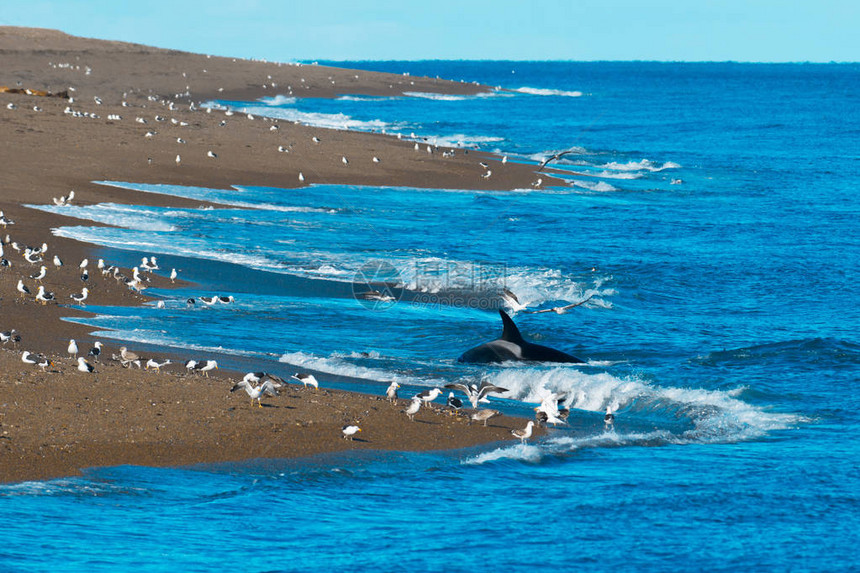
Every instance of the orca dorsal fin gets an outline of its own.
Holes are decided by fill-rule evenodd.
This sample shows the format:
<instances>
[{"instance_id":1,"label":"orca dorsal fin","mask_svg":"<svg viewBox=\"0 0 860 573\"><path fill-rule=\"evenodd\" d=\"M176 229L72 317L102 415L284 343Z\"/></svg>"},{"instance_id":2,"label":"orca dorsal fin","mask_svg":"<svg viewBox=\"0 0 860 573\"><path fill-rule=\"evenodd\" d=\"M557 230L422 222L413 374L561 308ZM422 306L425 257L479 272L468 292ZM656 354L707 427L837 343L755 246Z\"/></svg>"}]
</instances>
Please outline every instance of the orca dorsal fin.
<instances>
[{"instance_id":1,"label":"orca dorsal fin","mask_svg":"<svg viewBox=\"0 0 860 573\"><path fill-rule=\"evenodd\" d=\"M511 318L503 309L498 309L503 322L503 331L501 339L510 342L518 344L522 343L523 339L517 327Z\"/></svg>"}]
</instances>

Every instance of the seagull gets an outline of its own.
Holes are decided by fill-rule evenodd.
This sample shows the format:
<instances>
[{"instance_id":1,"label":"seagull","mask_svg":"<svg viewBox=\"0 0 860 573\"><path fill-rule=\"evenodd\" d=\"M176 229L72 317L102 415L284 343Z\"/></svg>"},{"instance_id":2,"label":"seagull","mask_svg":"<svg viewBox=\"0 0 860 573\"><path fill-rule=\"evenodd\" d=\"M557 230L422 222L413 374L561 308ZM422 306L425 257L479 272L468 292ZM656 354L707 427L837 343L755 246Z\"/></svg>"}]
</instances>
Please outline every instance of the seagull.
<instances>
[{"instance_id":1,"label":"seagull","mask_svg":"<svg viewBox=\"0 0 860 573\"><path fill-rule=\"evenodd\" d=\"M299 172L298 177L299 181L304 182L305 179L302 172Z\"/></svg>"},{"instance_id":2,"label":"seagull","mask_svg":"<svg viewBox=\"0 0 860 573\"><path fill-rule=\"evenodd\" d=\"M471 415L470 420L478 421L483 422L483 426L487 427L487 421L493 417L500 415L502 414L499 411L490 409L482 409L478 410Z\"/></svg>"},{"instance_id":3,"label":"seagull","mask_svg":"<svg viewBox=\"0 0 860 573\"><path fill-rule=\"evenodd\" d=\"M145 367L147 370L151 368L155 370L156 372L160 372L160 368L170 364L172 362L168 359L161 363L159 363L153 359L150 359L145 363Z\"/></svg>"},{"instance_id":4,"label":"seagull","mask_svg":"<svg viewBox=\"0 0 860 573\"><path fill-rule=\"evenodd\" d=\"M30 277L30 278L39 282L46 276L46 266L42 265L39 273L33 274Z\"/></svg>"},{"instance_id":5,"label":"seagull","mask_svg":"<svg viewBox=\"0 0 860 573\"><path fill-rule=\"evenodd\" d=\"M252 407L253 405L253 401L257 399L258 407L262 408L261 400L263 395L266 394L273 396L277 396L279 395L275 386L270 380L257 387L253 387L248 381L242 380L233 386L230 391L234 392L240 389L244 389L250 397Z\"/></svg>"},{"instance_id":6,"label":"seagull","mask_svg":"<svg viewBox=\"0 0 860 573\"><path fill-rule=\"evenodd\" d=\"M79 269L83 270L87 268L88 264L88 258L87 260L86 258L82 260L79 266Z\"/></svg>"},{"instance_id":7,"label":"seagull","mask_svg":"<svg viewBox=\"0 0 860 573\"><path fill-rule=\"evenodd\" d=\"M464 393L471 404L473 408L477 408L479 402L488 402L487 395L491 393L503 393L509 390L490 383L484 379L479 387L473 384L467 386L461 383L447 384L444 387L448 389L458 390Z\"/></svg>"},{"instance_id":8,"label":"seagull","mask_svg":"<svg viewBox=\"0 0 860 573\"><path fill-rule=\"evenodd\" d=\"M30 358L32 355L32 353L28 351L24 351L22 354L22 360L24 363L33 365L37 364L37 360Z\"/></svg>"},{"instance_id":9,"label":"seagull","mask_svg":"<svg viewBox=\"0 0 860 573\"><path fill-rule=\"evenodd\" d=\"M40 285L37 294L35 298L44 305L50 302L55 300L54 293L45 291L44 286Z\"/></svg>"},{"instance_id":10,"label":"seagull","mask_svg":"<svg viewBox=\"0 0 860 573\"><path fill-rule=\"evenodd\" d=\"M285 385L285 381L278 376L265 372L249 372L243 377L243 381L255 384L267 379L271 380L275 387L279 388Z\"/></svg>"},{"instance_id":11,"label":"seagull","mask_svg":"<svg viewBox=\"0 0 860 573\"><path fill-rule=\"evenodd\" d=\"M139 355L133 352L128 351L127 347L124 346L120 348L120 355L123 362L124 363L128 362L129 363L136 361L140 359Z\"/></svg>"},{"instance_id":12,"label":"seagull","mask_svg":"<svg viewBox=\"0 0 860 573\"><path fill-rule=\"evenodd\" d=\"M463 404L461 400L455 397L453 392L449 392L446 405L451 408L455 410L459 410Z\"/></svg>"},{"instance_id":13,"label":"seagull","mask_svg":"<svg viewBox=\"0 0 860 573\"><path fill-rule=\"evenodd\" d=\"M439 396L442 392L442 390L438 388L435 388L421 392L413 397L413 400L418 399L424 402L425 405L428 405Z\"/></svg>"},{"instance_id":14,"label":"seagull","mask_svg":"<svg viewBox=\"0 0 860 573\"><path fill-rule=\"evenodd\" d=\"M199 299L205 304L210 306L215 304L218 300L216 296L207 297L205 296L200 296Z\"/></svg>"},{"instance_id":15,"label":"seagull","mask_svg":"<svg viewBox=\"0 0 860 573\"><path fill-rule=\"evenodd\" d=\"M171 283L175 283L176 277L177 279L178 274L175 268L172 268L170 275L170 277Z\"/></svg>"},{"instance_id":16,"label":"seagull","mask_svg":"<svg viewBox=\"0 0 860 573\"><path fill-rule=\"evenodd\" d=\"M70 297L72 299L76 302L83 305L88 296L88 288L85 286L80 294L71 294Z\"/></svg>"},{"instance_id":17,"label":"seagull","mask_svg":"<svg viewBox=\"0 0 860 573\"><path fill-rule=\"evenodd\" d=\"M303 383L305 387L312 386L317 390L319 386L318 382L313 375L305 373L296 373L291 377Z\"/></svg>"},{"instance_id":18,"label":"seagull","mask_svg":"<svg viewBox=\"0 0 860 573\"><path fill-rule=\"evenodd\" d=\"M535 408L535 412L538 413L543 412L547 417L546 422L554 425L559 424L566 424L565 420L561 417L561 413L558 406L559 401L559 397L556 393L549 392L545 396L539 406Z\"/></svg>"},{"instance_id":19,"label":"seagull","mask_svg":"<svg viewBox=\"0 0 860 573\"><path fill-rule=\"evenodd\" d=\"M32 293L30 290L27 286L23 284L23 280L19 279L17 286L17 290L21 295L23 297Z\"/></svg>"},{"instance_id":20,"label":"seagull","mask_svg":"<svg viewBox=\"0 0 860 573\"><path fill-rule=\"evenodd\" d=\"M217 302L224 304L229 304L235 302L235 299L233 295L228 295L230 296L218 296L217 298Z\"/></svg>"},{"instance_id":21,"label":"seagull","mask_svg":"<svg viewBox=\"0 0 860 573\"><path fill-rule=\"evenodd\" d=\"M78 351L78 347L75 340L74 339L70 339L69 344L67 350L70 355L74 358L78 357L77 356Z\"/></svg>"},{"instance_id":22,"label":"seagull","mask_svg":"<svg viewBox=\"0 0 860 573\"><path fill-rule=\"evenodd\" d=\"M348 440L352 441L355 434L362 431L360 427L356 425L347 425L342 428L343 437Z\"/></svg>"},{"instance_id":23,"label":"seagull","mask_svg":"<svg viewBox=\"0 0 860 573\"><path fill-rule=\"evenodd\" d=\"M206 377L209 377L209 371L216 369L218 369L218 363L214 360L207 360L206 363L199 367L199 371L204 373Z\"/></svg>"},{"instance_id":24,"label":"seagull","mask_svg":"<svg viewBox=\"0 0 860 573\"><path fill-rule=\"evenodd\" d=\"M615 417L612 411L611 406L607 406L606 411L604 418L604 423L607 430L611 429L614 425L614 421Z\"/></svg>"},{"instance_id":25,"label":"seagull","mask_svg":"<svg viewBox=\"0 0 860 573\"><path fill-rule=\"evenodd\" d=\"M503 288L501 297L503 300L513 312L517 312L525 310L527 307L527 305L521 303L515 294L507 288Z\"/></svg>"},{"instance_id":26,"label":"seagull","mask_svg":"<svg viewBox=\"0 0 860 573\"><path fill-rule=\"evenodd\" d=\"M178 154L177 153L175 161L177 165L180 165L181 161L181 156Z\"/></svg>"},{"instance_id":27,"label":"seagull","mask_svg":"<svg viewBox=\"0 0 860 573\"><path fill-rule=\"evenodd\" d=\"M213 158L217 158L217 153L216 155L213 151L209 150L208 152L207 150L207 157Z\"/></svg>"},{"instance_id":28,"label":"seagull","mask_svg":"<svg viewBox=\"0 0 860 573\"><path fill-rule=\"evenodd\" d=\"M38 264L44 260L38 256L38 253L34 253L32 250L27 249L23 255L26 261L31 264Z\"/></svg>"},{"instance_id":29,"label":"seagull","mask_svg":"<svg viewBox=\"0 0 860 573\"><path fill-rule=\"evenodd\" d=\"M11 331L1 332L0 333L0 340L4 345L11 340L12 340L13 336L17 331L14 329L9 330Z\"/></svg>"},{"instance_id":30,"label":"seagull","mask_svg":"<svg viewBox=\"0 0 860 573\"><path fill-rule=\"evenodd\" d=\"M86 361L84 357L80 357L77 359L78 365L78 370L82 372L93 373L94 371L94 367Z\"/></svg>"},{"instance_id":31,"label":"seagull","mask_svg":"<svg viewBox=\"0 0 860 573\"><path fill-rule=\"evenodd\" d=\"M519 438L522 445L526 444L528 439L532 436L532 433L534 425L534 421L530 420L524 429L514 429L510 432L516 437Z\"/></svg>"},{"instance_id":32,"label":"seagull","mask_svg":"<svg viewBox=\"0 0 860 573\"><path fill-rule=\"evenodd\" d=\"M102 101L98 96L94 96L94 100L97 105L102 105L103 102Z\"/></svg>"},{"instance_id":33,"label":"seagull","mask_svg":"<svg viewBox=\"0 0 860 573\"><path fill-rule=\"evenodd\" d=\"M537 171L539 172L550 162L559 159L565 155L576 152L576 149L570 149L553 155L545 159L541 162Z\"/></svg>"},{"instance_id":34,"label":"seagull","mask_svg":"<svg viewBox=\"0 0 860 573\"><path fill-rule=\"evenodd\" d=\"M386 390L386 396L389 402L393 402L397 400L397 390L401 386L393 380Z\"/></svg>"},{"instance_id":35,"label":"seagull","mask_svg":"<svg viewBox=\"0 0 860 573\"><path fill-rule=\"evenodd\" d=\"M348 165L349 163L348 159L344 156L342 156L342 162L344 165Z\"/></svg>"},{"instance_id":36,"label":"seagull","mask_svg":"<svg viewBox=\"0 0 860 573\"><path fill-rule=\"evenodd\" d=\"M481 175L481 178L488 179L491 177L492 173L492 171L491 170L487 170L484 174Z\"/></svg>"},{"instance_id":37,"label":"seagull","mask_svg":"<svg viewBox=\"0 0 860 573\"><path fill-rule=\"evenodd\" d=\"M422 400L418 398L413 398L409 407L404 411L411 421L414 421L414 416L419 410L422 404Z\"/></svg>"},{"instance_id":38,"label":"seagull","mask_svg":"<svg viewBox=\"0 0 860 573\"><path fill-rule=\"evenodd\" d=\"M82 282L87 282L89 277L88 271L85 267L81 272L80 278Z\"/></svg>"},{"instance_id":39,"label":"seagull","mask_svg":"<svg viewBox=\"0 0 860 573\"><path fill-rule=\"evenodd\" d=\"M194 359L187 361L185 365L186 369L190 372L193 372L198 366L198 364L203 364Z\"/></svg>"},{"instance_id":40,"label":"seagull","mask_svg":"<svg viewBox=\"0 0 860 573\"><path fill-rule=\"evenodd\" d=\"M374 156L372 158L372 162L375 163L380 163L380 161L378 157Z\"/></svg>"},{"instance_id":41,"label":"seagull","mask_svg":"<svg viewBox=\"0 0 860 573\"><path fill-rule=\"evenodd\" d=\"M102 343L99 341L95 341L93 348L89 349L88 355L93 357L97 362L101 353Z\"/></svg>"},{"instance_id":42,"label":"seagull","mask_svg":"<svg viewBox=\"0 0 860 573\"><path fill-rule=\"evenodd\" d=\"M176 141L180 144L185 144L186 142L185 140L180 137L178 137Z\"/></svg>"},{"instance_id":43,"label":"seagull","mask_svg":"<svg viewBox=\"0 0 860 573\"><path fill-rule=\"evenodd\" d=\"M63 266L63 263L61 259L56 255L54 255L53 259L53 263L56 267L60 267Z\"/></svg>"},{"instance_id":44,"label":"seagull","mask_svg":"<svg viewBox=\"0 0 860 573\"><path fill-rule=\"evenodd\" d=\"M287 153L290 151L284 146L278 146L278 151L283 153Z\"/></svg>"},{"instance_id":45,"label":"seagull","mask_svg":"<svg viewBox=\"0 0 860 573\"><path fill-rule=\"evenodd\" d=\"M536 314L554 312L557 314L565 314L569 310L576 307L580 306L588 301L594 296L594 292L586 298L578 302L570 304L564 306L554 307L547 309L536 310L530 311L524 311L525 313L532 314Z\"/></svg>"},{"instance_id":46,"label":"seagull","mask_svg":"<svg viewBox=\"0 0 860 573\"><path fill-rule=\"evenodd\" d=\"M318 144L322 141L317 136L313 136L312 139L313 142L317 144Z\"/></svg>"}]
</instances>

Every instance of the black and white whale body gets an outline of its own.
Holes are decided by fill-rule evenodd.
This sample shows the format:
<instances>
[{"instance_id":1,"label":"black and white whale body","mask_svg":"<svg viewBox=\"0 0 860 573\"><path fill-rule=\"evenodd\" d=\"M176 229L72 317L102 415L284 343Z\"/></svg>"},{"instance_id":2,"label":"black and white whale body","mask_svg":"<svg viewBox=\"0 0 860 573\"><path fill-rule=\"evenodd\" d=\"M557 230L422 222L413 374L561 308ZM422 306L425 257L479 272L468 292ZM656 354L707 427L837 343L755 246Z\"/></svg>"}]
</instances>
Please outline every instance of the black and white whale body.
<instances>
[{"instance_id":1,"label":"black and white whale body","mask_svg":"<svg viewBox=\"0 0 860 573\"><path fill-rule=\"evenodd\" d=\"M555 349L525 341L513 321L504 311L499 309L504 326L502 336L498 339L481 345L466 351L458 358L458 362L473 363L490 363L508 361L536 361L570 363L584 363L580 359Z\"/></svg>"}]
</instances>

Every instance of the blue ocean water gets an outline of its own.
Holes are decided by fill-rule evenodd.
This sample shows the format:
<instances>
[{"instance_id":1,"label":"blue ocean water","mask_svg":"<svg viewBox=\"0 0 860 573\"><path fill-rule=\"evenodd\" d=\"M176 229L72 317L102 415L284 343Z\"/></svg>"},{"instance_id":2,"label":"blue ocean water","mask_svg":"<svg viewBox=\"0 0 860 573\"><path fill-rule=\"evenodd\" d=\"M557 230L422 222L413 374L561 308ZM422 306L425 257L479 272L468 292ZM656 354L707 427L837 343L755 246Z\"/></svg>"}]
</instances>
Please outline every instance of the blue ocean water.
<instances>
[{"instance_id":1,"label":"blue ocean water","mask_svg":"<svg viewBox=\"0 0 860 573\"><path fill-rule=\"evenodd\" d=\"M215 202L222 207L185 209L105 204L62 208L82 222L54 232L93 243L107 260L127 265L156 254L164 274L175 266L195 287L162 292L166 309L87 307L100 315L87 321L101 337L219 356L220 361L285 373L312 368L324 383L380 393L392 378L411 389L485 377L511 390L496 406L523 415L549 391L571 396L571 424L527 445L495 444L467 451L424 453L366 452L177 469L127 467L90 469L84 477L0 486L0 519L8 542L0 552L3 570L183 569L304 570L519 570L539 566L604 570L852 570L859 566L855 548L860 521L858 432L859 204L860 65L802 65L513 62L356 62L354 67L475 81L503 88L490 96L304 99L281 97L259 102L212 102L216 105L312 124L399 134L408 139L496 151L513 161L533 163L564 149L565 186L495 192L316 186L291 191L237 186L229 191L108 181L103 183ZM514 314L525 336L584 358L585 365L462 365L455 360L465 349L499 335L498 294L504 286L535 311L590 299L569 313ZM397 302L373 305L352 296L380 271L397 282ZM187 297L214 293L235 295L236 304L188 308ZM608 405L616 412L615 429L605 430L601 416Z\"/></svg>"}]
</instances>

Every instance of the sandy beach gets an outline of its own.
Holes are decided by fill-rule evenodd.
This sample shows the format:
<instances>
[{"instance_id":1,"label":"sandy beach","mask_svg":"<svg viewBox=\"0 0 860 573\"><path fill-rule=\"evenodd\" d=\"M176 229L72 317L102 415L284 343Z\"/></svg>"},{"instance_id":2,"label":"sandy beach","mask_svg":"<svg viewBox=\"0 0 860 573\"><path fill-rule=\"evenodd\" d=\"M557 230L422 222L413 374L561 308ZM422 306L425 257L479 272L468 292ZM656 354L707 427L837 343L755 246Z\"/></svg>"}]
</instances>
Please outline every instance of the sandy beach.
<instances>
[{"instance_id":1,"label":"sandy beach","mask_svg":"<svg viewBox=\"0 0 860 573\"><path fill-rule=\"evenodd\" d=\"M263 408L252 407L246 394L228 392L241 373L221 372L211 378L185 373L180 364L158 372L123 367L109 359L119 345L107 346L94 374L79 372L65 348L72 337L84 353L93 345L88 328L61 320L81 312L65 306L82 287L78 263L89 257L89 302L105 305L138 305L147 298L97 271L90 246L52 236L51 229L67 222L62 216L24 208L22 204L48 204L74 190L78 205L105 202L186 206L200 203L97 185L92 181L109 180L228 188L232 185L259 185L290 189L317 182L465 189L511 189L529 187L538 178L532 166L499 163L499 158L475 151L443 158L443 149L414 149L415 143L380 134L339 131L201 109L200 104L217 98L250 100L280 94L301 97L330 97L340 94L389 95L406 92L475 93L487 87L449 81L321 67L235 60L69 36L56 31L0 27L0 87L0 129L5 178L0 189L0 209L12 222L2 232L20 246L47 243L45 289L55 294L56 302L42 305L33 298L39 283L30 278L42 264L29 264L9 243L2 246L10 266L0 268L0 332L15 330L21 341L5 343L0 360L0 482L74 475L82 468L116 464L178 465L268 457L292 457L351 448L403 450L451 449L513 438L510 429L524 426L523 419L495 417L488 426L468 425L467 418L423 409L413 423L402 413L406 400L391 405L384 398L326 389L311 391L292 384L263 402ZM54 362L44 370L20 361L22 350L43 354ZM353 442L342 439L340 427L357 422L363 430ZM494 177L483 179L479 161L493 162ZM21 278L33 293L22 298L15 288ZM56 254L66 263L58 269L50 261ZM155 277L155 286L169 287L168 279Z\"/></svg>"}]
</instances>

